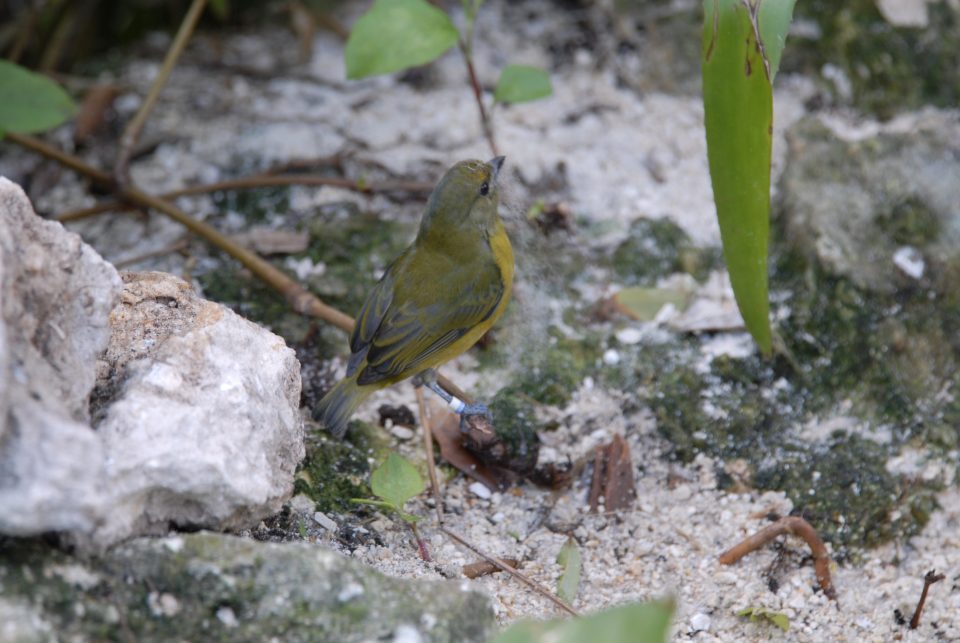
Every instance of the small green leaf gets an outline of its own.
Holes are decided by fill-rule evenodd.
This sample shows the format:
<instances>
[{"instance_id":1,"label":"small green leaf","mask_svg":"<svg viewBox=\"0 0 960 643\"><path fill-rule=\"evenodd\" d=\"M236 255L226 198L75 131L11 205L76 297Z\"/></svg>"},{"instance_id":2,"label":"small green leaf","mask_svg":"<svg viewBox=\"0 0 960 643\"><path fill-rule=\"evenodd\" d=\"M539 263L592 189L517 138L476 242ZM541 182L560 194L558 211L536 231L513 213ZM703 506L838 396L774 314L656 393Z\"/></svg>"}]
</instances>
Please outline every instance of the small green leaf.
<instances>
[{"instance_id":1,"label":"small green leaf","mask_svg":"<svg viewBox=\"0 0 960 643\"><path fill-rule=\"evenodd\" d=\"M32 133L51 129L63 123L71 117L75 111L76 107L73 101L59 85L45 76L34 73L16 64L0 59L0 137L5 132Z\"/></svg>"},{"instance_id":2,"label":"small green leaf","mask_svg":"<svg viewBox=\"0 0 960 643\"><path fill-rule=\"evenodd\" d=\"M751 622L764 621L771 623L781 629L785 632L789 631L790 624L789 617L785 614L781 613L762 607L747 607L737 612L737 616L744 617L749 617Z\"/></svg>"},{"instance_id":3,"label":"small green leaf","mask_svg":"<svg viewBox=\"0 0 960 643\"><path fill-rule=\"evenodd\" d=\"M569 538L562 547L557 557L557 563L563 567L563 571L557 583L557 596L570 603L575 599L580 583L582 562L580 553L575 539Z\"/></svg>"},{"instance_id":4,"label":"small green leaf","mask_svg":"<svg viewBox=\"0 0 960 643\"><path fill-rule=\"evenodd\" d=\"M614 300L621 311L639 321L652 321L666 304L672 304L680 311L685 310L690 301L691 293L678 289L630 287L621 290L614 296Z\"/></svg>"},{"instance_id":5,"label":"small green leaf","mask_svg":"<svg viewBox=\"0 0 960 643\"><path fill-rule=\"evenodd\" d=\"M582 643L586 642L605 643L665 643L674 611L674 603L668 600L621 606L588 616L565 620L559 619L548 621L519 621L493 639L490 643Z\"/></svg>"},{"instance_id":6,"label":"small green leaf","mask_svg":"<svg viewBox=\"0 0 960 643\"><path fill-rule=\"evenodd\" d=\"M386 459L371 475L371 488L374 494L391 504L400 512L406 502L423 491L425 487L424 482L416 468L406 460L392 451Z\"/></svg>"},{"instance_id":7,"label":"small green leaf","mask_svg":"<svg viewBox=\"0 0 960 643\"><path fill-rule=\"evenodd\" d=\"M534 67L522 65L509 65L502 71L494 92L495 100L502 103L515 103L536 100L551 95L553 91L549 75L544 70Z\"/></svg>"},{"instance_id":8,"label":"small green leaf","mask_svg":"<svg viewBox=\"0 0 960 643\"><path fill-rule=\"evenodd\" d=\"M358 79L374 75L390 73L430 62L438 57L458 42L459 32L445 13L424 0L377 0L370 10L356 21L346 44L345 55L348 79Z\"/></svg>"}]
</instances>

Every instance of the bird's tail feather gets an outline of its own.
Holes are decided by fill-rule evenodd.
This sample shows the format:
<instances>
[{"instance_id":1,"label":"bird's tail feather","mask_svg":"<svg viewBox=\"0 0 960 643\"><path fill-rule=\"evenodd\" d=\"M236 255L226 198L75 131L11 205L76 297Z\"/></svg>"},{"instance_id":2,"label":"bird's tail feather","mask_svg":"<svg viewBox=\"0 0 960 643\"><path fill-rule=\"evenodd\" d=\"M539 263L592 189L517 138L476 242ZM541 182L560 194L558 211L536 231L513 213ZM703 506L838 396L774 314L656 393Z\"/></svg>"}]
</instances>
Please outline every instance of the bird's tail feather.
<instances>
[{"instance_id":1,"label":"bird's tail feather","mask_svg":"<svg viewBox=\"0 0 960 643\"><path fill-rule=\"evenodd\" d=\"M370 394L372 390L366 387L361 387L356 384L355 377L347 377L341 381L322 398L313 411L313 418L322 424L331 434L340 439L346 431L348 421L356 409Z\"/></svg>"}]
</instances>

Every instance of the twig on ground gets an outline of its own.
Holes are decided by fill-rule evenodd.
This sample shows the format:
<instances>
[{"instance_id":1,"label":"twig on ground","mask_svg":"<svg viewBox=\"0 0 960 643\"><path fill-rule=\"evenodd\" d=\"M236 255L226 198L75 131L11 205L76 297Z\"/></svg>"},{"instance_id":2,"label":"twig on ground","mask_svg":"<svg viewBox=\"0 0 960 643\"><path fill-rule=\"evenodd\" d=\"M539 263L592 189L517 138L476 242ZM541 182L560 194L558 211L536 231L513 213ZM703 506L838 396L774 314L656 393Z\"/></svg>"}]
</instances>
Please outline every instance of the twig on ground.
<instances>
[{"instance_id":1,"label":"twig on ground","mask_svg":"<svg viewBox=\"0 0 960 643\"><path fill-rule=\"evenodd\" d=\"M443 502L438 480L434 458L432 427L431 420L425 399L422 385L415 388L420 418L420 422L423 435L428 471L432 493L434 500L438 524L443 526Z\"/></svg>"},{"instance_id":2,"label":"twig on ground","mask_svg":"<svg viewBox=\"0 0 960 643\"><path fill-rule=\"evenodd\" d=\"M429 193L433 187L424 182L406 181L389 181L369 184L345 178L313 175L278 175L265 173L252 176L226 180L208 184L187 187L165 193L159 197L168 200L180 197L221 191L295 185L312 186L330 186L348 189L367 194L387 192L404 192ZM128 206L121 200L107 200L90 207L67 212L57 216L56 220L63 222L74 221L107 212L121 210Z\"/></svg>"},{"instance_id":3,"label":"twig on ground","mask_svg":"<svg viewBox=\"0 0 960 643\"><path fill-rule=\"evenodd\" d=\"M567 603L526 575L511 567L505 560L486 553L459 535L445 527L441 526L440 531L455 541L462 545L501 570L510 574L552 602L558 607L573 616L579 616L578 612Z\"/></svg>"},{"instance_id":4,"label":"twig on ground","mask_svg":"<svg viewBox=\"0 0 960 643\"><path fill-rule=\"evenodd\" d=\"M99 185L113 188L119 198L135 205L160 211L184 226L211 244L237 259L255 275L283 295L295 312L320 318L348 333L352 331L354 319L344 313L327 305L297 282L252 251L237 244L207 223L197 220L164 199L151 195L133 187L117 187L109 174L91 166L78 157L64 152L32 136L7 132L5 139L56 161L91 179ZM446 377L439 375L437 381L443 388L468 403L474 401Z\"/></svg>"},{"instance_id":5,"label":"twig on ground","mask_svg":"<svg viewBox=\"0 0 960 643\"><path fill-rule=\"evenodd\" d=\"M114 168L114 176L118 184L125 185L129 183L129 163L134 147L147 120L170 74L191 36L205 6L207 0L193 0L168 51L160 69L145 99L137 113L124 130Z\"/></svg>"},{"instance_id":6,"label":"twig on ground","mask_svg":"<svg viewBox=\"0 0 960 643\"><path fill-rule=\"evenodd\" d=\"M810 547L814 562L816 576L820 586L826 596L836 602L837 594L832 582L829 569L830 561L825 545L811 525L805 520L798 516L787 516L762 529L721 554L719 562L724 565L733 564L746 555L758 549L771 540L783 534L790 534L802 538Z\"/></svg>"},{"instance_id":7,"label":"twig on ground","mask_svg":"<svg viewBox=\"0 0 960 643\"><path fill-rule=\"evenodd\" d=\"M921 615L927 598L929 587L938 582L945 579L945 575L941 573L937 574L935 570L931 570L924 576L924 585L917 606L909 623L910 629L916 629L919 627Z\"/></svg>"}]
</instances>

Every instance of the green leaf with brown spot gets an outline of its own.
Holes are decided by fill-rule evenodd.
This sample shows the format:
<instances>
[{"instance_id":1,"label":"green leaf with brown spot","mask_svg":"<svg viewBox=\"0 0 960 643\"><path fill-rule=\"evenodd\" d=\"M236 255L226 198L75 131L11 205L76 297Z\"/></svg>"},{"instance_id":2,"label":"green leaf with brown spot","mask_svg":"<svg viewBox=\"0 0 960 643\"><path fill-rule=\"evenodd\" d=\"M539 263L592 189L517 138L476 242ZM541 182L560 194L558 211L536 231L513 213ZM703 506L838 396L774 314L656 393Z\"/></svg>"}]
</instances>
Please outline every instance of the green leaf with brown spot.
<instances>
[{"instance_id":1,"label":"green leaf with brown spot","mask_svg":"<svg viewBox=\"0 0 960 643\"><path fill-rule=\"evenodd\" d=\"M725 258L738 306L748 329L764 353L770 354L772 342L769 314L767 261L768 253L770 190L770 172L773 118L772 78L778 67L794 0L704 0L705 21L704 25L702 70L705 122L710 172Z\"/></svg>"}]
</instances>

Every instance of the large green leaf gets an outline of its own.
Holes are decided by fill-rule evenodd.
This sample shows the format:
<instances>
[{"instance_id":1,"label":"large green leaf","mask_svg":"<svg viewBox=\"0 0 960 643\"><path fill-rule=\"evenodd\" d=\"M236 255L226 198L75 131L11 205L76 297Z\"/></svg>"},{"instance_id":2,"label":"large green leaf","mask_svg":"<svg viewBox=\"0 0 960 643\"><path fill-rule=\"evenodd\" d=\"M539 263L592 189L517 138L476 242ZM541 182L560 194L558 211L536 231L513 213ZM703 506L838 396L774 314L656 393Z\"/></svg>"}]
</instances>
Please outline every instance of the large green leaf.
<instances>
[{"instance_id":1,"label":"large green leaf","mask_svg":"<svg viewBox=\"0 0 960 643\"><path fill-rule=\"evenodd\" d=\"M515 103L536 100L551 95L553 90L549 76L546 71L536 67L521 65L509 65L502 71L494 92L495 100L502 103Z\"/></svg>"},{"instance_id":2,"label":"large green leaf","mask_svg":"<svg viewBox=\"0 0 960 643\"><path fill-rule=\"evenodd\" d=\"M371 475L371 489L373 493L394 506L400 512L406 502L423 491L425 484L417 469L405 459L394 452L390 452L387 458Z\"/></svg>"},{"instance_id":3,"label":"large green leaf","mask_svg":"<svg viewBox=\"0 0 960 643\"><path fill-rule=\"evenodd\" d=\"M641 604L628 604L589 616L565 620L554 620L542 622L520 621L490 641L490 643L580 643L588 642L603 643L662 643L666 641L674 609L672 601L658 601Z\"/></svg>"},{"instance_id":4,"label":"large green leaf","mask_svg":"<svg viewBox=\"0 0 960 643\"><path fill-rule=\"evenodd\" d=\"M72 116L76 108L74 102L59 85L47 77L31 72L24 68L8 61L0 60L0 137L5 132L29 133L43 131L60 125Z\"/></svg>"},{"instance_id":5,"label":"large green leaf","mask_svg":"<svg viewBox=\"0 0 960 643\"><path fill-rule=\"evenodd\" d=\"M459 32L445 13L424 0L377 0L371 9L356 21L346 45L345 55L348 78L355 79L398 71L432 61L458 42Z\"/></svg>"},{"instance_id":6,"label":"large green leaf","mask_svg":"<svg viewBox=\"0 0 960 643\"><path fill-rule=\"evenodd\" d=\"M771 351L771 334L769 318L767 260L769 230L770 178L773 114L771 74L775 65L769 66L762 56L763 47L758 44L760 0L704 0L705 13L702 70L705 120L709 165L725 257L737 303L748 329L765 355ZM770 19L776 28L782 27L782 11ZM775 3L792 5L792 0L766 0L763 4ZM777 65L783 42L779 41L771 48L777 50Z\"/></svg>"}]
</instances>

